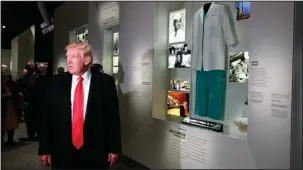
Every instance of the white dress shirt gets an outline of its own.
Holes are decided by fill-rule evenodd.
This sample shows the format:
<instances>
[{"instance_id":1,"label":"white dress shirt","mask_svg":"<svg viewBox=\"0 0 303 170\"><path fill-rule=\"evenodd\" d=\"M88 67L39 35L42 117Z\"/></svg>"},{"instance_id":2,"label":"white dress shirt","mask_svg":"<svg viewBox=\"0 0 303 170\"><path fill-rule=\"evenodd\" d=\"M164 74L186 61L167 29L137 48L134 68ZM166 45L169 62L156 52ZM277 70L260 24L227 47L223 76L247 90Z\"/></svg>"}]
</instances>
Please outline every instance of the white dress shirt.
<instances>
[{"instance_id":1,"label":"white dress shirt","mask_svg":"<svg viewBox=\"0 0 303 170\"><path fill-rule=\"evenodd\" d=\"M87 71L82 75L83 79L84 100L83 117L85 119L87 104L89 92L91 76L91 71L89 70ZM71 104L72 102L71 106L72 114L73 116L73 106L74 96L77 84L78 84L78 80L79 76L73 75L72 78L71 95Z\"/></svg>"}]
</instances>

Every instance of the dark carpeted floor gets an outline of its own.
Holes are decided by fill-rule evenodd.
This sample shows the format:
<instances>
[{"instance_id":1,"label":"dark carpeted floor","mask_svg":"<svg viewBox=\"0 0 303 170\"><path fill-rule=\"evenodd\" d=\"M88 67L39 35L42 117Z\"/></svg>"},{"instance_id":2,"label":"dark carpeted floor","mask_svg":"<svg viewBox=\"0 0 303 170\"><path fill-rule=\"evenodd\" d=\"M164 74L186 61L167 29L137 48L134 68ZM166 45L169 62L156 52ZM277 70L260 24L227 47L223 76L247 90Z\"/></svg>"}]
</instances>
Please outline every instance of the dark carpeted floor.
<instances>
[{"instance_id":1,"label":"dark carpeted floor","mask_svg":"<svg viewBox=\"0 0 303 170\"><path fill-rule=\"evenodd\" d=\"M22 138L26 137L26 133L25 124L21 123L19 128L16 130L15 137L15 141L19 141L18 143L12 146L7 147L9 146L2 147L1 154L1 160L2 158L1 166L2 170L11 169L46 169L40 163L39 156L38 158L37 152L38 142L20 142L18 138ZM121 159L114 168L121 169L127 169L131 167L127 167L123 161L126 159ZM5 135L5 142L7 138Z\"/></svg>"}]
</instances>

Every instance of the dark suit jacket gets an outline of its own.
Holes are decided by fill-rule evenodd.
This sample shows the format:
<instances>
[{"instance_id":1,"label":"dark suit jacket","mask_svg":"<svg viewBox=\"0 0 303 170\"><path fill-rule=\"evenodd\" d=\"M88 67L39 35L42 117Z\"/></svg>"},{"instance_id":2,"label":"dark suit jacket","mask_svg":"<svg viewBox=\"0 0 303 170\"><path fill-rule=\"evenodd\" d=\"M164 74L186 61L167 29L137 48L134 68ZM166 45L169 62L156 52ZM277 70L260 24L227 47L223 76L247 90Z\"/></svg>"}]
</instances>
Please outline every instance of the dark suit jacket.
<instances>
[{"instance_id":1,"label":"dark suit jacket","mask_svg":"<svg viewBox=\"0 0 303 170\"><path fill-rule=\"evenodd\" d=\"M97 72L92 72L86 114L84 122L84 144L80 150L85 157L88 163L100 162L107 163L108 153L121 153L121 134L119 112L117 94L113 77L103 73ZM45 103L45 110L41 124L39 150L38 155L51 154L52 164L58 168L63 168L64 162L68 162L72 156L71 119L71 91L72 75L68 73L62 73L54 76L51 80Z\"/></svg>"}]
</instances>

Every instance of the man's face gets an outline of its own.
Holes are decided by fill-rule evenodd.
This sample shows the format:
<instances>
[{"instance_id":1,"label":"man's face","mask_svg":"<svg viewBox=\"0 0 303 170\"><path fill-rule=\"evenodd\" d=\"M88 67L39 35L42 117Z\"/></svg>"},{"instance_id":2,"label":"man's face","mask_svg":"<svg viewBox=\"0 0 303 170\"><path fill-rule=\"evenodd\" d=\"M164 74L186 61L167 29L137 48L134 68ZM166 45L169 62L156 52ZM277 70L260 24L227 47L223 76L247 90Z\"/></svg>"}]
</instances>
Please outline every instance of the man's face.
<instances>
[{"instance_id":1,"label":"man's face","mask_svg":"<svg viewBox=\"0 0 303 170\"><path fill-rule=\"evenodd\" d=\"M33 73L34 71L34 65L30 62L28 62L25 67L27 70L27 72Z\"/></svg>"},{"instance_id":2,"label":"man's face","mask_svg":"<svg viewBox=\"0 0 303 170\"><path fill-rule=\"evenodd\" d=\"M25 68L23 71L23 75L27 74L27 70Z\"/></svg>"},{"instance_id":3,"label":"man's face","mask_svg":"<svg viewBox=\"0 0 303 170\"><path fill-rule=\"evenodd\" d=\"M80 75L82 74L85 67L85 59L83 55L83 51L79 49L75 48L70 48L72 49L68 49L66 54L67 60L68 69L69 73L76 75Z\"/></svg>"},{"instance_id":4,"label":"man's face","mask_svg":"<svg viewBox=\"0 0 303 170\"><path fill-rule=\"evenodd\" d=\"M176 27L178 31L179 30L181 26L181 21L177 21L176 23Z\"/></svg>"},{"instance_id":5,"label":"man's face","mask_svg":"<svg viewBox=\"0 0 303 170\"><path fill-rule=\"evenodd\" d=\"M1 72L6 73L7 72L7 68L4 66L1 67Z\"/></svg>"},{"instance_id":6,"label":"man's face","mask_svg":"<svg viewBox=\"0 0 303 170\"><path fill-rule=\"evenodd\" d=\"M46 71L46 67L44 63L43 65L42 63L38 65L39 70L42 74L43 73Z\"/></svg>"}]
</instances>

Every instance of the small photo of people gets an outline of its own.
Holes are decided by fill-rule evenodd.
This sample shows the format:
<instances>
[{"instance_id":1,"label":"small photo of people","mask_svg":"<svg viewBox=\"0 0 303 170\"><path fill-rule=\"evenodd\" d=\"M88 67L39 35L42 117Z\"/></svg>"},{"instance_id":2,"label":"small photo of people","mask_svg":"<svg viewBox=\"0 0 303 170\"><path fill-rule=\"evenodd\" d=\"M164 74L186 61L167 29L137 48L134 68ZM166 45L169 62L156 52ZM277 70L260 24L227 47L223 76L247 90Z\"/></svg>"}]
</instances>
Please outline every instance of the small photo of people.
<instances>
[{"instance_id":1,"label":"small photo of people","mask_svg":"<svg viewBox=\"0 0 303 170\"><path fill-rule=\"evenodd\" d=\"M190 68L191 66L191 50L189 50L187 44L174 44L169 47L168 67L169 68Z\"/></svg>"},{"instance_id":2,"label":"small photo of people","mask_svg":"<svg viewBox=\"0 0 303 170\"><path fill-rule=\"evenodd\" d=\"M230 60L229 71L229 82L245 83L248 82L248 75L249 57L249 52L245 51L247 52L243 52L235 53L236 54L230 53L229 56Z\"/></svg>"},{"instance_id":3,"label":"small photo of people","mask_svg":"<svg viewBox=\"0 0 303 170\"><path fill-rule=\"evenodd\" d=\"M118 56L119 54L119 32L115 32L117 33L113 33L113 54L114 56Z\"/></svg>"},{"instance_id":4,"label":"small photo of people","mask_svg":"<svg viewBox=\"0 0 303 170\"><path fill-rule=\"evenodd\" d=\"M88 40L88 30L85 30L85 32L77 35L77 42L86 42L87 44Z\"/></svg>"},{"instance_id":5,"label":"small photo of people","mask_svg":"<svg viewBox=\"0 0 303 170\"><path fill-rule=\"evenodd\" d=\"M247 1L246 2L242 1L238 1L237 3L236 1L236 6L237 20L244 20L250 18L250 14L251 2Z\"/></svg>"},{"instance_id":6,"label":"small photo of people","mask_svg":"<svg viewBox=\"0 0 303 170\"><path fill-rule=\"evenodd\" d=\"M177 116L183 117L187 117L190 115L189 108L189 95L188 93L182 92L168 91L167 100L167 114Z\"/></svg>"},{"instance_id":7,"label":"small photo of people","mask_svg":"<svg viewBox=\"0 0 303 170\"><path fill-rule=\"evenodd\" d=\"M182 91L189 92L190 90L190 81L173 80L170 80L170 88L171 90Z\"/></svg>"}]
</instances>

